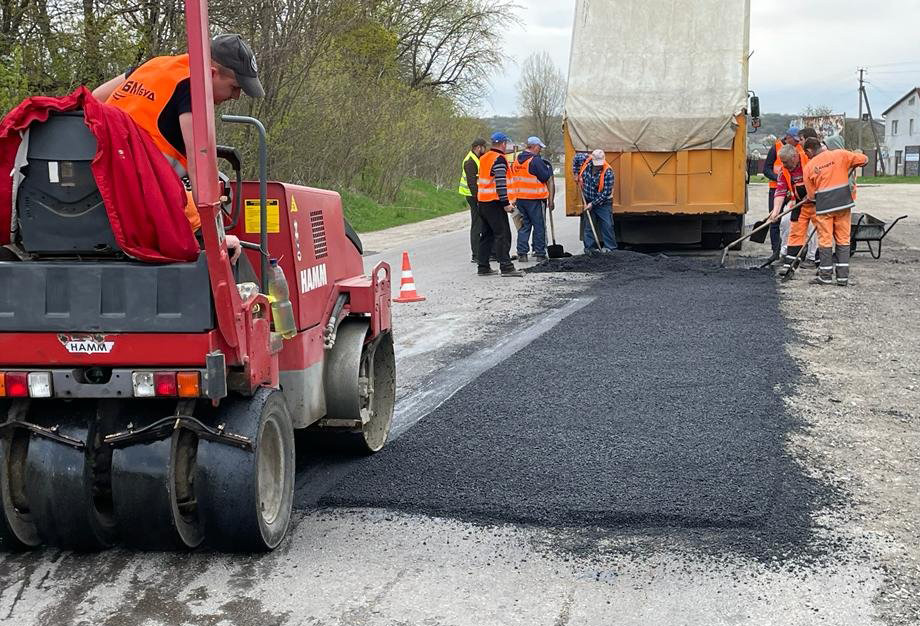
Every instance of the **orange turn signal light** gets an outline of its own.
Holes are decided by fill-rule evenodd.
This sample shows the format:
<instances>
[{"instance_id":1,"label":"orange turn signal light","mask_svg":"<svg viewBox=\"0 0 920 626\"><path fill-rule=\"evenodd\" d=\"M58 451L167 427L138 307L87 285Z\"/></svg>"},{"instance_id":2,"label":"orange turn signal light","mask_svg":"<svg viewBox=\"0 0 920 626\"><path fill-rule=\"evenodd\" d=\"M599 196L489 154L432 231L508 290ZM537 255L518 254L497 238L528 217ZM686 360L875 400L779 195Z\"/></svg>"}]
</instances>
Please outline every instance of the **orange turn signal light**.
<instances>
[{"instance_id":1,"label":"orange turn signal light","mask_svg":"<svg viewBox=\"0 0 920 626\"><path fill-rule=\"evenodd\" d=\"M200 377L199 372L177 372L178 397L200 397Z\"/></svg>"},{"instance_id":2,"label":"orange turn signal light","mask_svg":"<svg viewBox=\"0 0 920 626\"><path fill-rule=\"evenodd\" d=\"M4 372L0 372L0 397L5 397L6 393L5 384L5 374Z\"/></svg>"}]
</instances>

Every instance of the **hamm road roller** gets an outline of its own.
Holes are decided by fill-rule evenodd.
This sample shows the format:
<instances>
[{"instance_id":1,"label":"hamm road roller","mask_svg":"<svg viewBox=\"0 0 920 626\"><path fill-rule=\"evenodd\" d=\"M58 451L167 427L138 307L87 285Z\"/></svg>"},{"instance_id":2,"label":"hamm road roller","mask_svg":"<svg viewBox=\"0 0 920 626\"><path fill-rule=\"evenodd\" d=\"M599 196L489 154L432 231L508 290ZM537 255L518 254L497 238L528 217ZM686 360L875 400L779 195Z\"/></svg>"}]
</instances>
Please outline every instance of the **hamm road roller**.
<instances>
[{"instance_id":1,"label":"hamm road roller","mask_svg":"<svg viewBox=\"0 0 920 626\"><path fill-rule=\"evenodd\" d=\"M31 124L14 170L11 239L0 268L0 547L16 550L46 545L96 551L118 543L143 549L184 549L203 545L230 551L272 550L283 540L291 518L295 465L294 430L334 431L365 453L378 451L387 440L395 398L395 363L390 314L390 267L383 263L364 273L360 240L345 222L339 195L330 191L266 181L264 130L252 117L227 120L252 124L260 131L260 180L243 182L238 150L215 146L206 2L186 3L193 110L196 203L201 219L202 250L194 261L166 263L141 262L120 249L91 167L98 145L80 112L59 112ZM232 264L224 237L231 232L243 242L245 261ZM218 172L218 155L232 165L236 181Z\"/></svg>"}]
</instances>

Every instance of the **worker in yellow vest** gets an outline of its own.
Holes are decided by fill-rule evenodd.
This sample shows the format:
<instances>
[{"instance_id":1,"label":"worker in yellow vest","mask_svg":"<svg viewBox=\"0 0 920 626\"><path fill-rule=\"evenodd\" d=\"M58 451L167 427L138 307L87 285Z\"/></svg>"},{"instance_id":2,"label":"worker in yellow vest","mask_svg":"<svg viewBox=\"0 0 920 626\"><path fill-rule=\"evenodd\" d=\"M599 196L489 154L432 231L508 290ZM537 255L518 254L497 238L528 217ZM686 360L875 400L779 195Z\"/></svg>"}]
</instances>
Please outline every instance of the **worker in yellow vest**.
<instances>
[{"instance_id":1,"label":"worker in yellow vest","mask_svg":"<svg viewBox=\"0 0 920 626\"><path fill-rule=\"evenodd\" d=\"M477 182L480 158L487 151L487 144L485 139L479 138L472 142L470 150L462 162L458 193L465 198L469 206L471 219L470 234L471 258L473 263L477 263L478 251L482 220L479 211L477 196L478 187Z\"/></svg>"}]
</instances>

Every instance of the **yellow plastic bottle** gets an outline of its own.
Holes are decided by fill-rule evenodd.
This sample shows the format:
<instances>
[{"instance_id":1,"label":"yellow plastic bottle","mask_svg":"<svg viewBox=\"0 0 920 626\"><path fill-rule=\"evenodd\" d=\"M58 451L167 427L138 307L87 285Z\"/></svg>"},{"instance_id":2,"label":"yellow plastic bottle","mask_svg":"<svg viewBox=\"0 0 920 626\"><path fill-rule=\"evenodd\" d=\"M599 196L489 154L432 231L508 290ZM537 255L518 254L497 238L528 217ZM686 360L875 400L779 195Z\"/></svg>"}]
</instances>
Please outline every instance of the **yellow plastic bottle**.
<instances>
[{"instance_id":1,"label":"yellow plastic bottle","mask_svg":"<svg viewBox=\"0 0 920 626\"><path fill-rule=\"evenodd\" d=\"M277 259L270 259L271 273L269 279L269 299L271 303L272 319L275 332L279 333L285 339L293 338L297 334L297 330L292 307L289 297L289 288L282 267L278 264Z\"/></svg>"}]
</instances>

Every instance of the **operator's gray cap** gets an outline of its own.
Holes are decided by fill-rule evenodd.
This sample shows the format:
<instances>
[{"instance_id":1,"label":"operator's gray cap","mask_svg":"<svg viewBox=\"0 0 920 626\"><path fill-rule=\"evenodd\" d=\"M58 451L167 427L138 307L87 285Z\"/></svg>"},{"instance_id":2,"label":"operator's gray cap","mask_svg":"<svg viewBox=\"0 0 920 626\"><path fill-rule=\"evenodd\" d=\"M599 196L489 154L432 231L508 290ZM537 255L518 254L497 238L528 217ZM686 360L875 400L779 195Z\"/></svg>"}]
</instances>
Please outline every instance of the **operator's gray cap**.
<instances>
[{"instance_id":1,"label":"operator's gray cap","mask_svg":"<svg viewBox=\"0 0 920 626\"><path fill-rule=\"evenodd\" d=\"M262 85L258 78L258 69L254 54L251 49L239 34L220 34L211 39L211 57L213 61L233 71L236 79L245 94L251 97L263 97L265 93Z\"/></svg>"}]
</instances>

